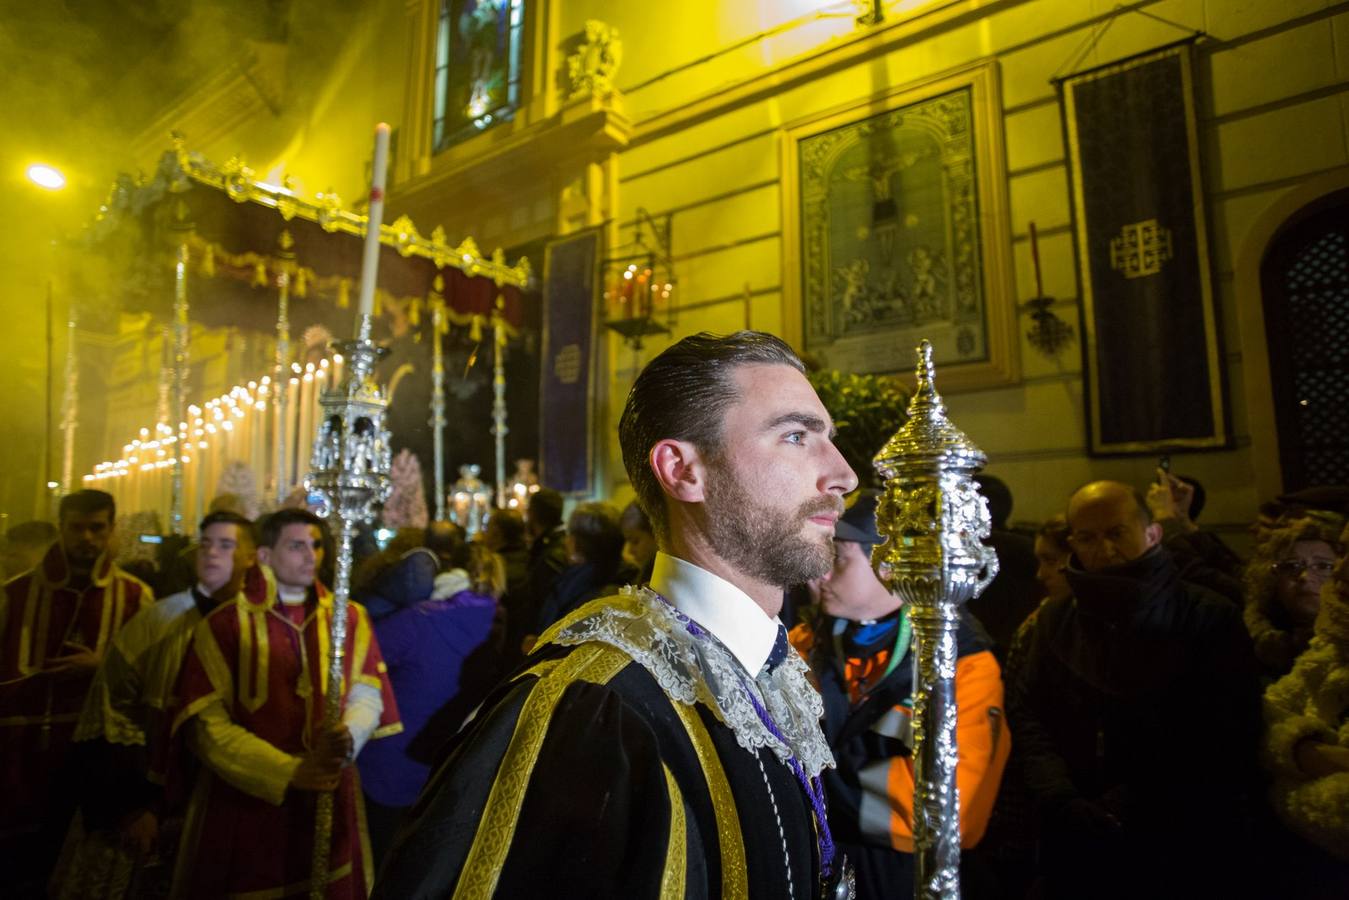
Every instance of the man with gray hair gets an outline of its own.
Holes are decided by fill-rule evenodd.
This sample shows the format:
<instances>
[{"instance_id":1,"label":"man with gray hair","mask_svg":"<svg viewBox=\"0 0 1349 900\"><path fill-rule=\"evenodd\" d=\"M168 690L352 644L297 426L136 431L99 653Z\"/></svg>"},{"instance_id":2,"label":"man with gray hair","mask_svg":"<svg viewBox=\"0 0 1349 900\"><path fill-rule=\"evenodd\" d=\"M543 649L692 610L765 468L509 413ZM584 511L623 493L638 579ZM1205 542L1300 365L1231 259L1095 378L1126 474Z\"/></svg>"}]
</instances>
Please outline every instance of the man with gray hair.
<instances>
[{"instance_id":1,"label":"man with gray hair","mask_svg":"<svg viewBox=\"0 0 1349 900\"><path fill-rule=\"evenodd\" d=\"M500 688L458 737L421 797L375 884L376 897L444 896L459 887L476 896L697 897L815 897L834 890L845 867L832 845L819 775L833 760L819 725L822 704L778 619L784 588L820 576L832 566L834 525L857 479L832 442L832 423L791 348L770 334L743 331L723 338L703 333L680 340L647 365L630 392L618 429L624 462L660 546L649 585L587 604L546 631L518 674Z\"/></svg>"}]
</instances>

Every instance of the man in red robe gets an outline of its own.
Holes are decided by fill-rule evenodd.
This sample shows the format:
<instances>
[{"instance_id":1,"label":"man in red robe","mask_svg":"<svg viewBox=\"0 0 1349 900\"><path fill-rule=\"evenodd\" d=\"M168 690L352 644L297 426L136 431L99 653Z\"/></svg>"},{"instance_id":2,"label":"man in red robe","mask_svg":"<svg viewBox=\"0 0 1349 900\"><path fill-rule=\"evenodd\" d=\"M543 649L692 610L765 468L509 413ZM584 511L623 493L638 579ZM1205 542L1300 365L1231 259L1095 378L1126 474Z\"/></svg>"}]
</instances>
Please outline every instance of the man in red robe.
<instances>
[{"instance_id":1,"label":"man in red robe","mask_svg":"<svg viewBox=\"0 0 1349 900\"><path fill-rule=\"evenodd\" d=\"M65 769L73 731L94 674L114 634L141 609L154 601L149 586L114 565L112 543L115 518L115 498L100 490L81 490L62 498L59 508L59 537L34 569L8 581L0 598L0 798L0 862L16 896L40 895L77 800L71 779Z\"/></svg>"},{"instance_id":2,"label":"man in red robe","mask_svg":"<svg viewBox=\"0 0 1349 900\"><path fill-rule=\"evenodd\" d=\"M174 879L174 896L205 898L248 893L277 898L309 895L318 792L336 790L326 892L329 898L365 898L373 878L356 769L349 764L368 739L398 732L401 726L382 658L366 613L355 603L348 604L342 724L329 731L323 724L334 597L315 577L323 553L319 520L306 510L282 509L263 522L257 557L275 587L262 596L249 592L216 608L198 625L178 685L179 710L172 724L202 763L189 808Z\"/></svg>"}]
</instances>

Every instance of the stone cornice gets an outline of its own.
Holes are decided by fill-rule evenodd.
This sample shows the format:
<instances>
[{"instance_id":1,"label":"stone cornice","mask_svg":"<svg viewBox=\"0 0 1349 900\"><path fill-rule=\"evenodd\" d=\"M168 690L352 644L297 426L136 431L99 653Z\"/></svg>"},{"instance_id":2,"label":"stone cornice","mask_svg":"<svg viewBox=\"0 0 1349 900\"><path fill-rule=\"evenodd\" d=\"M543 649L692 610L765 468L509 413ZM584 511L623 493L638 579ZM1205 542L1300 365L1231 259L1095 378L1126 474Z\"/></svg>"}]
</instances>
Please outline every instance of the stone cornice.
<instances>
[{"instance_id":1,"label":"stone cornice","mask_svg":"<svg viewBox=\"0 0 1349 900\"><path fill-rule=\"evenodd\" d=\"M614 98L585 97L566 103L553 117L516 129L499 127L431 157L426 171L391 189L389 203L394 214L431 208L453 210L466 198L507 191L523 183L553 182L560 178L575 177L586 164L598 161L627 146L633 128Z\"/></svg>"}]
</instances>

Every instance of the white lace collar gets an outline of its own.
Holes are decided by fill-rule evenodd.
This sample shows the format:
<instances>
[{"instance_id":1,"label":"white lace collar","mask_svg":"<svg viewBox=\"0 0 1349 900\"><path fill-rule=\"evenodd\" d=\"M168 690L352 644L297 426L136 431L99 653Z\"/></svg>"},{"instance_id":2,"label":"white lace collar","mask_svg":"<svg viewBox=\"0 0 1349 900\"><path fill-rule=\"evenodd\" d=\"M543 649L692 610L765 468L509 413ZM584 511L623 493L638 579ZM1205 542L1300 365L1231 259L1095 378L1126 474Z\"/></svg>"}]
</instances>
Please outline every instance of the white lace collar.
<instances>
[{"instance_id":1,"label":"white lace collar","mask_svg":"<svg viewBox=\"0 0 1349 900\"><path fill-rule=\"evenodd\" d=\"M735 657L751 675L756 675L768 660L777 636L778 620L770 617L743 591L724 579L690 562L658 551L650 582L652 589L717 638Z\"/></svg>"},{"instance_id":2,"label":"white lace collar","mask_svg":"<svg viewBox=\"0 0 1349 900\"><path fill-rule=\"evenodd\" d=\"M626 587L621 594L587 606L553 626L539 640L571 646L596 641L621 649L647 670L672 700L689 705L704 703L735 735L738 743L750 753L767 746L782 762L794 755L809 776L814 777L824 768L834 766L833 756L819 726L824 707L818 693L809 682L807 666L797 653L791 652L773 672L756 679L746 674L739 661L720 640L700 628L701 635L693 634L677 610L650 589ZM762 723L746 690L754 690L785 741L778 738Z\"/></svg>"}]
</instances>

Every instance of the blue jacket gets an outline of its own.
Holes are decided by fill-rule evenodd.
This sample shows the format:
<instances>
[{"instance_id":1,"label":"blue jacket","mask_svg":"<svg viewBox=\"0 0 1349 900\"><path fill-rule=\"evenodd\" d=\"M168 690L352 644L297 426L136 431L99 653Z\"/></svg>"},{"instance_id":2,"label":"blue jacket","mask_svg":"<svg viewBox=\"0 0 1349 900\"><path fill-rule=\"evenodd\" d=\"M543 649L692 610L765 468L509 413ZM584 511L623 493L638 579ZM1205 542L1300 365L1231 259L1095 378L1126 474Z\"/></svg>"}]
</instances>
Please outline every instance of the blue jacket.
<instances>
[{"instance_id":1,"label":"blue jacket","mask_svg":"<svg viewBox=\"0 0 1349 900\"><path fill-rule=\"evenodd\" d=\"M437 712L459 694L466 659L489 639L497 607L494 598L463 590L446 600L426 600L374 622L374 627L402 718L404 731L366 745L357 761L365 793L379 804L394 807L411 806L429 774L429 766L410 755L409 746Z\"/></svg>"}]
</instances>

